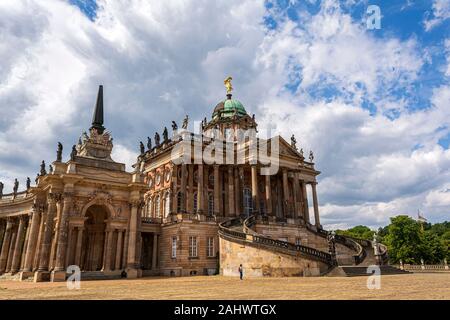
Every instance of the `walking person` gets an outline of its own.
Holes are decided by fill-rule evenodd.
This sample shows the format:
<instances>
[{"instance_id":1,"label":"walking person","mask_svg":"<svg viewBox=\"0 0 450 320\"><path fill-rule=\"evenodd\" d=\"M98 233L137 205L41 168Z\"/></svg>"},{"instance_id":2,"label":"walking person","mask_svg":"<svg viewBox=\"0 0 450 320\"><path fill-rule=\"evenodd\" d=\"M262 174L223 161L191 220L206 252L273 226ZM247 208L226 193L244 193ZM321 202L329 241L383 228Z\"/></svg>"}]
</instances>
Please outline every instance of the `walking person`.
<instances>
[{"instance_id":1,"label":"walking person","mask_svg":"<svg viewBox=\"0 0 450 320\"><path fill-rule=\"evenodd\" d=\"M241 263L238 270L239 270L240 277L240 280L243 280L243 268Z\"/></svg>"}]
</instances>

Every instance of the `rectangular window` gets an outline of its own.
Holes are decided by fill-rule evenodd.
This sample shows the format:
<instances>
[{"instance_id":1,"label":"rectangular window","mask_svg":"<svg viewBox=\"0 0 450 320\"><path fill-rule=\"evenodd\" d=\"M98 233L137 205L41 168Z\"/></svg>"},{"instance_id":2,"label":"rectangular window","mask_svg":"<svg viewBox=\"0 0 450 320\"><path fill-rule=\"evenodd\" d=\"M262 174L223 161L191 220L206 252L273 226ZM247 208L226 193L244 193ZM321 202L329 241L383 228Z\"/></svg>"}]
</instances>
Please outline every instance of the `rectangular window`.
<instances>
[{"instance_id":1,"label":"rectangular window","mask_svg":"<svg viewBox=\"0 0 450 320\"><path fill-rule=\"evenodd\" d=\"M207 240L207 257L214 257L215 255L214 241L214 237L208 237Z\"/></svg>"},{"instance_id":2,"label":"rectangular window","mask_svg":"<svg viewBox=\"0 0 450 320\"><path fill-rule=\"evenodd\" d=\"M193 236L189 237L189 257L197 257L197 237Z\"/></svg>"},{"instance_id":3,"label":"rectangular window","mask_svg":"<svg viewBox=\"0 0 450 320\"><path fill-rule=\"evenodd\" d=\"M173 237L172 238L172 255L171 253L172 258L176 258L177 252L177 237L175 236Z\"/></svg>"},{"instance_id":4,"label":"rectangular window","mask_svg":"<svg viewBox=\"0 0 450 320\"><path fill-rule=\"evenodd\" d=\"M295 240L295 245L301 245L301 239L298 237L296 237Z\"/></svg>"}]
</instances>

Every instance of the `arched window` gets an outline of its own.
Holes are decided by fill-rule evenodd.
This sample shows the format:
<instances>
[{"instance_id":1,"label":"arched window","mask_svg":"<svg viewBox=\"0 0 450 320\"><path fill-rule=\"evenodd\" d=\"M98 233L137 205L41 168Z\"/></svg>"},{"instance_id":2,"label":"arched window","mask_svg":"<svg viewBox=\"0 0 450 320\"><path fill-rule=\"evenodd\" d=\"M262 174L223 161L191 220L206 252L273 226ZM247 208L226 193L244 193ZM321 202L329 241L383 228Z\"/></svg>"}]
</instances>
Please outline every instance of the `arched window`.
<instances>
[{"instance_id":1,"label":"arched window","mask_svg":"<svg viewBox=\"0 0 450 320\"><path fill-rule=\"evenodd\" d=\"M165 197L165 217L168 217L170 212L170 192L166 192Z\"/></svg>"},{"instance_id":2,"label":"arched window","mask_svg":"<svg viewBox=\"0 0 450 320\"><path fill-rule=\"evenodd\" d=\"M214 198L213 193L209 193L208 196L208 215L212 216L214 212Z\"/></svg>"},{"instance_id":3,"label":"arched window","mask_svg":"<svg viewBox=\"0 0 450 320\"><path fill-rule=\"evenodd\" d=\"M194 213L196 213L198 208L198 196L197 192L194 192L193 199L193 207Z\"/></svg>"},{"instance_id":4,"label":"arched window","mask_svg":"<svg viewBox=\"0 0 450 320\"><path fill-rule=\"evenodd\" d=\"M182 197L181 192L178 192L177 195L177 213L180 213L181 211L181 207Z\"/></svg>"},{"instance_id":5,"label":"arched window","mask_svg":"<svg viewBox=\"0 0 450 320\"><path fill-rule=\"evenodd\" d=\"M243 201L244 213L247 217L248 216L252 213L252 194L250 189L248 188L244 188L243 191Z\"/></svg>"},{"instance_id":6,"label":"arched window","mask_svg":"<svg viewBox=\"0 0 450 320\"><path fill-rule=\"evenodd\" d=\"M161 216L160 200L160 196L158 196L160 195L156 196L155 203L155 214L156 218L160 218Z\"/></svg>"}]
</instances>

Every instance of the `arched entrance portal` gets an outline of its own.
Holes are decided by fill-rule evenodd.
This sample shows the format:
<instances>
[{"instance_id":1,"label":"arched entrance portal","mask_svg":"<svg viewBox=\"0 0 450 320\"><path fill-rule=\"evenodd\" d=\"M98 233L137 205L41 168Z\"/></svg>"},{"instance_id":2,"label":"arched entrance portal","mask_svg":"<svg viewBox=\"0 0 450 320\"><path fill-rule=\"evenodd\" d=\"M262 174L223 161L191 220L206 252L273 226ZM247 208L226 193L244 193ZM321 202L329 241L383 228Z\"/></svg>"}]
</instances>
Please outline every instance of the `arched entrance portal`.
<instances>
[{"instance_id":1,"label":"arched entrance portal","mask_svg":"<svg viewBox=\"0 0 450 320\"><path fill-rule=\"evenodd\" d=\"M87 218L84 225L85 229L83 242L82 259L82 271L99 271L103 268L105 244L105 233L106 225L105 221L108 217L108 211L104 206L98 205L93 205L87 209L85 217Z\"/></svg>"}]
</instances>

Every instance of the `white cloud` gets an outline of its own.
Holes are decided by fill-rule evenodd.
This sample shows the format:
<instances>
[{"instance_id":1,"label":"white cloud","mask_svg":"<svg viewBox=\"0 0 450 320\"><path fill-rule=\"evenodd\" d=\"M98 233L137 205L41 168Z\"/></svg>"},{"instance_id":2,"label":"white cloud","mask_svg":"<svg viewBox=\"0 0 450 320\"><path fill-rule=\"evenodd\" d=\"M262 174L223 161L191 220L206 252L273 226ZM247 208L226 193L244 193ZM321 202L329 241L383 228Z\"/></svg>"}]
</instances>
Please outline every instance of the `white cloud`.
<instances>
[{"instance_id":1,"label":"white cloud","mask_svg":"<svg viewBox=\"0 0 450 320\"><path fill-rule=\"evenodd\" d=\"M427 17L424 21L424 26L426 31L430 31L433 28L437 26L446 20L450 18L450 1L446 0L434 0L433 2L433 6L432 17Z\"/></svg>"},{"instance_id":2,"label":"white cloud","mask_svg":"<svg viewBox=\"0 0 450 320\"><path fill-rule=\"evenodd\" d=\"M13 178L28 175L33 179L42 159L54 160L56 141L64 142L66 157L81 132L89 127L98 83L105 85L105 124L114 137L113 160L126 163L128 171L136 158L138 142L170 125L171 120L179 121L188 113L193 121L210 115L215 105L224 95L223 78L230 74L234 77L235 97L244 103L249 113L256 113L260 126L274 126L287 138L294 132L301 147L315 150L318 169L322 171L318 187L324 223L332 225L383 224L392 214L416 212L418 206L437 219L450 208L447 201L446 184L449 179L449 151L437 145L438 140L449 133L449 86L435 88L429 109L410 110L410 92L426 59L416 39L401 40L394 37L376 38L340 10L337 1L324 1L321 11L313 16L302 11L300 23L279 19L277 30L268 31L261 25L266 11L263 1L144 1L101 1L97 19L93 23L76 8L63 1L52 0L44 1L21 0L0 2L0 172L0 176L10 190ZM333 88L335 94L327 99L314 92ZM376 107L375 115L361 106L368 100ZM299 82L298 89L293 93L284 86ZM393 95L392 91L400 89L405 93L401 96ZM395 111L396 117L386 117Z\"/></svg>"}]
</instances>

